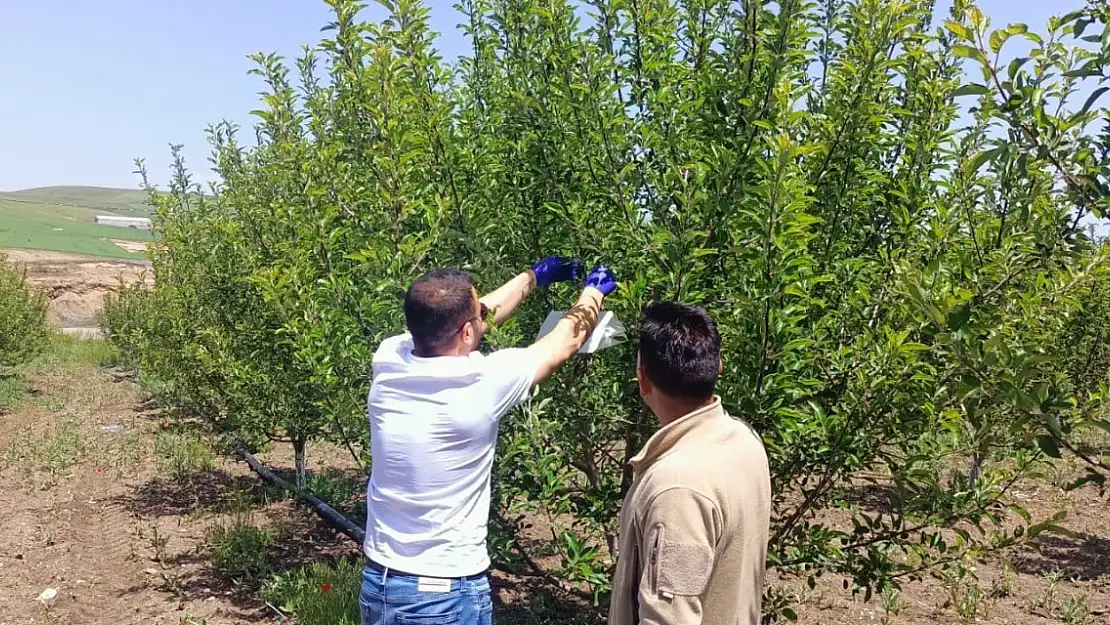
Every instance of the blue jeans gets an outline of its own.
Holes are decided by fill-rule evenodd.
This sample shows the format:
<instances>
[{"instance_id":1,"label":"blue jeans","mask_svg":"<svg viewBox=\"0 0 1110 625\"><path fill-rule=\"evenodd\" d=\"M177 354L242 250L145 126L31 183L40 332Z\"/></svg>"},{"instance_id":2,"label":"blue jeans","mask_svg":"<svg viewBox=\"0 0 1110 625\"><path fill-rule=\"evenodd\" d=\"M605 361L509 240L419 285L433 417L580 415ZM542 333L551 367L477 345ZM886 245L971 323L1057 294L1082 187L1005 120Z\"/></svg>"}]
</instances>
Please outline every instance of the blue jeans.
<instances>
[{"instance_id":1,"label":"blue jeans","mask_svg":"<svg viewBox=\"0 0 1110 625\"><path fill-rule=\"evenodd\" d=\"M359 601L362 625L492 625L492 596L488 576L481 575L445 580L422 578L389 571L383 572L367 565L364 569Z\"/></svg>"}]
</instances>

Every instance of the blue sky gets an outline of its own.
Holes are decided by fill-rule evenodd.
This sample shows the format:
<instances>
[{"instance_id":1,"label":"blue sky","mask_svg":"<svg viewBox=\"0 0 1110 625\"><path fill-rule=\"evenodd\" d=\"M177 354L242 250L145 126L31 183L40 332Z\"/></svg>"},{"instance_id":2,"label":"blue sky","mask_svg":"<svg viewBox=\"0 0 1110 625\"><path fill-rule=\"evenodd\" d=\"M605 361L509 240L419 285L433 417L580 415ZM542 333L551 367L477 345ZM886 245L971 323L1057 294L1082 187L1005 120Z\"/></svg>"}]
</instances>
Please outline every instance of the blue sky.
<instances>
[{"instance_id":1,"label":"blue sky","mask_svg":"<svg viewBox=\"0 0 1110 625\"><path fill-rule=\"evenodd\" d=\"M302 45L320 40L320 28L330 20L329 8L320 0L28 0L0 0L0 187L0 191L61 184L136 187L133 158L145 157L154 182L164 186L169 159L168 143L182 143L191 168L203 179L209 179L204 129L210 123L225 118L248 127L260 84L247 74L250 53L262 51L295 56ZM1081 7L1083 0L981 0L979 5L995 24L1023 22L1040 31L1049 16ZM467 43L455 27L459 18L451 7L455 0L432 0L432 26L441 33L439 48L446 58L465 53ZM384 13L374 4L365 15L374 20Z\"/></svg>"}]
</instances>

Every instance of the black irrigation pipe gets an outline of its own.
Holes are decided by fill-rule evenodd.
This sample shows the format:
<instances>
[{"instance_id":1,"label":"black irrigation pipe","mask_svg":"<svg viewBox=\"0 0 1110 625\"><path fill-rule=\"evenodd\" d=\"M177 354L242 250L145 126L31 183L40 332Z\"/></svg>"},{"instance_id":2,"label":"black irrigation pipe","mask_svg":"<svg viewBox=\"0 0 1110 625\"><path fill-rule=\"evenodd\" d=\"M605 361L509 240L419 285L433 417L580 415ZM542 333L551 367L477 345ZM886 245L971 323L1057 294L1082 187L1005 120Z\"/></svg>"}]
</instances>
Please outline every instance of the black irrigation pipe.
<instances>
[{"instance_id":1,"label":"black irrigation pipe","mask_svg":"<svg viewBox=\"0 0 1110 625\"><path fill-rule=\"evenodd\" d=\"M317 497L307 490L299 490L276 474L249 452L243 442L231 435L226 435L225 439L231 448L237 452L252 470L269 482L281 487L295 495L297 499L313 508L316 513L320 517L332 527L350 538L361 546L365 540L365 531L322 500Z\"/></svg>"},{"instance_id":2,"label":"black irrigation pipe","mask_svg":"<svg viewBox=\"0 0 1110 625\"><path fill-rule=\"evenodd\" d=\"M277 475L248 451L245 444L233 435L225 434L224 439L226 444L240 455L250 468L264 479L294 494L298 500L308 505L329 525L358 543L361 548L365 540L365 531L326 503L307 490L298 490L291 484ZM591 599L593 595L582 590L567 587L563 582L544 570L531 558L517 541L515 545L534 575L541 577L552 583L561 590L582 598Z\"/></svg>"}]
</instances>

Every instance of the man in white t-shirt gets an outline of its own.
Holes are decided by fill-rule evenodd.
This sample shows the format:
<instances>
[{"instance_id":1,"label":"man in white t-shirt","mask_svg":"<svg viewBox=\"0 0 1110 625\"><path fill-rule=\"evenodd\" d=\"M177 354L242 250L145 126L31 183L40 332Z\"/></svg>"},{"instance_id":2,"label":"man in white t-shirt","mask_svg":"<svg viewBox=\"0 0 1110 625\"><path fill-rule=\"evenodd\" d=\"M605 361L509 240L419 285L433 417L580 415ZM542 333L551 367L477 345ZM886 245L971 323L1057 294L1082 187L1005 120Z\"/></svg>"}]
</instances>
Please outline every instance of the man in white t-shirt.
<instances>
[{"instance_id":1,"label":"man in white t-shirt","mask_svg":"<svg viewBox=\"0 0 1110 625\"><path fill-rule=\"evenodd\" d=\"M597 322L604 297L618 287L614 276L604 266L593 269L577 302L552 331L528 348L504 349L485 356L476 350L488 324L505 321L534 288L577 279L580 268L578 261L553 256L543 259L493 292L479 298L469 274L455 270L437 270L424 275L411 285L403 302L408 332L382 341L373 358L373 379L368 401L371 435L372 468L368 488L368 511L364 552L367 558L360 595L362 625L489 625L492 621L492 601L487 572L490 563L486 543L491 477L499 420L582 347Z\"/></svg>"}]
</instances>

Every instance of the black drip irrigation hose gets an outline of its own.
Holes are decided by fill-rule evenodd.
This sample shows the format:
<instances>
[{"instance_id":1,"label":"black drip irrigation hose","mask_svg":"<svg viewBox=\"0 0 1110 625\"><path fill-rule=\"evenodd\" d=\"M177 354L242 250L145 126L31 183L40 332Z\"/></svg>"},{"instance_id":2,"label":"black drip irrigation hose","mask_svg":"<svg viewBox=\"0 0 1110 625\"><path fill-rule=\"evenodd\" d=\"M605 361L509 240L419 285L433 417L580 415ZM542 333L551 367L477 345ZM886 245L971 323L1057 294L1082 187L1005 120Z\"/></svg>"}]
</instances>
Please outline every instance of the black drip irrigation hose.
<instances>
[{"instance_id":1,"label":"black drip irrigation hose","mask_svg":"<svg viewBox=\"0 0 1110 625\"><path fill-rule=\"evenodd\" d=\"M310 507L329 525L350 538L361 546L365 540L365 531L308 490L299 490L276 474L249 452L243 442L231 435L225 435L228 446L236 451L253 471L269 482L278 486L294 494L297 499Z\"/></svg>"},{"instance_id":2,"label":"black drip irrigation hose","mask_svg":"<svg viewBox=\"0 0 1110 625\"><path fill-rule=\"evenodd\" d=\"M293 493L298 500L308 505L329 525L355 541L361 547L365 541L365 531L308 490L298 490L291 484L277 475L248 451L245 444L233 435L225 434L224 439L228 447L236 451L253 471L269 482ZM586 599L593 599L592 593L570 587L540 567L528 554L519 542L514 541L514 545L525 560L533 574L544 578L562 590Z\"/></svg>"}]
</instances>

